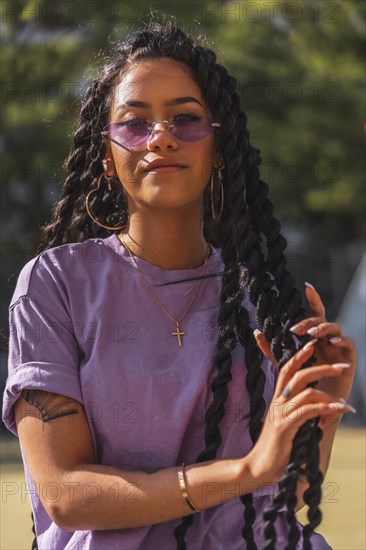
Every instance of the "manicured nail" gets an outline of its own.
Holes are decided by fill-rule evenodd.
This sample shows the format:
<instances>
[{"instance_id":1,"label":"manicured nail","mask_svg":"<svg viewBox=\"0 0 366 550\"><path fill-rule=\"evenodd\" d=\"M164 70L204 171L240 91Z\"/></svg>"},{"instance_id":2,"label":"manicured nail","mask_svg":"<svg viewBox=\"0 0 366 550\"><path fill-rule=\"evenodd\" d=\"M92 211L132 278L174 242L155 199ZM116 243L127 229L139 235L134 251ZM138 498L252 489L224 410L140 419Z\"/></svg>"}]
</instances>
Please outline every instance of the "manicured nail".
<instances>
[{"instance_id":1,"label":"manicured nail","mask_svg":"<svg viewBox=\"0 0 366 550\"><path fill-rule=\"evenodd\" d=\"M319 334L320 329L317 327L313 327L307 330L307 334L311 335L309 336L314 336L318 333Z\"/></svg>"},{"instance_id":2,"label":"manicured nail","mask_svg":"<svg viewBox=\"0 0 366 550\"><path fill-rule=\"evenodd\" d=\"M256 329L253 331L253 334L257 337L261 337L262 334L261 334L260 330Z\"/></svg>"},{"instance_id":3,"label":"manicured nail","mask_svg":"<svg viewBox=\"0 0 366 550\"><path fill-rule=\"evenodd\" d=\"M337 337L333 337L329 339L330 344L331 343L334 344L342 342L342 338Z\"/></svg>"},{"instance_id":4,"label":"manicured nail","mask_svg":"<svg viewBox=\"0 0 366 550\"><path fill-rule=\"evenodd\" d=\"M336 363L332 365L332 368L347 368L351 367L351 365L346 363Z\"/></svg>"},{"instance_id":5,"label":"manicured nail","mask_svg":"<svg viewBox=\"0 0 366 550\"><path fill-rule=\"evenodd\" d=\"M303 349L307 349L314 345L317 341L316 337L315 339L313 339L308 342L304 345Z\"/></svg>"},{"instance_id":6,"label":"manicured nail","mask_svg":"<svg viewBox=\"0 0 366 550\"><path fill-rule=\"evenodd\" d=\"M296 333L297 331L302 329L303 327L304 329L303 325L299 324L296 324L294 325L290 328L289 329L290 332Z\"/></svg>"},{"instance_id":7,"label":"manicured nail","mask_svg":"<svg viewBox=\"0 0 366 550\"><path fill-rule=\"evenodd\" d=\"M344 400L343 398L339 398L339 401L343 403L347 408L349 411L350 412L355 413L357 412L355 408Z\"/></svg>"},{"instance_id":8,"label":"manicured nail","mask_svg":"<svg viewBox=\"0 0 366 550\"><path fill-rule=\"evenodd\" d=\"M305 282L305 286L308 288L310 288L315 291L316 291L315 287L311 284L309 282Z\"/></svg>"}]
</instances>

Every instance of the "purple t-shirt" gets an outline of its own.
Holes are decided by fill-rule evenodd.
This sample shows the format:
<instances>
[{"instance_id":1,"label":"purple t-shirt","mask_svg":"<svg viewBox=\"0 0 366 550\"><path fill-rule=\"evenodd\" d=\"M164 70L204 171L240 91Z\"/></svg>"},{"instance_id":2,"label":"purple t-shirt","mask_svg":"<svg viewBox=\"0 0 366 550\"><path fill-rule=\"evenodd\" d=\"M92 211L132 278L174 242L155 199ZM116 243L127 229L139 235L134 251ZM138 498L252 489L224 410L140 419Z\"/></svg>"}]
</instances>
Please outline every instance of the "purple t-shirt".
<instances>
[{"instance_id":1,"label":"purple t-shirt","mask_svg":"<svg viewBox=\"0 0 366 550\"><path fill-rule=\"evenodd\" d=\"M105 239L90 239L84 242L60 246L44 252L26 264L20 274L10 307L9 375L4 395L3 419L8 428L16 435L13 406L23 389L36 388L68 396L84 405L91 431L98 463L124 469L150 470L194 463L204 447L205 412L212 399L210 384L215 376L213 362L218 334L217 321L223 266L219 250L212 247L207 263L207 273L218 273L215 277L203 280L195 300L181 324L183 346L179 347L174 324L163 312L146 288L127 251L114 235ZM177 547L173 532L181 519L150 526L117 530L65 532L52 522L40 501L23 455L24 465L35 521L39 550L99 549L138 550L170 550ZM188 550L244 550L246 545L241 535L244 508L239 498L194 515L194 524L187 530L186 541ZM246 370L243 350L239 342L232 354L232 375L224 418L220 426L223 441L217 452L218 459L243 457L253 446L248 431L249 398L245 385ZM196 283L183 280L199 274L203 269L165 270L136 257L138 265L161 302L175 319L179 319L187 306ZM263 510L269 505L278 488L276 484L252 489L257 516L254 528L258 549L263 546ZM266 375L265 399L268 407L274 391L276 372L272 364L266 359L262 365ZM286 547L287 539L286 507L282 507L276 522L278 548ZM313 534L313 550L330 549L321 535ZM251 327L256 328L255 309L246 298L243 303L250 313ZM92 502L99 496L92 486L84 495ZM129 505L134 506L132 492ZM59 490L70 491L70 486Z\"/></svg>"}]
</instances>

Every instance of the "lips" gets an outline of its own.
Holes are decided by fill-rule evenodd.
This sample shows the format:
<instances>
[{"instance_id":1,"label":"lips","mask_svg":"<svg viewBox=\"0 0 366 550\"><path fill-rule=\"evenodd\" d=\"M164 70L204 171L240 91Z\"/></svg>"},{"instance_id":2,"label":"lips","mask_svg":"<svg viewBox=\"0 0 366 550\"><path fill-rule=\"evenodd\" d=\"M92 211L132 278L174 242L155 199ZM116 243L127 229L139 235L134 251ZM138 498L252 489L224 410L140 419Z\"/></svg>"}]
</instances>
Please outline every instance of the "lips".
<instances>
[{"instance_id":1,"label":"lips","mask_svg":"<svg viewBox=\"0 0 366 550\"><path fill-rule=\"evenodd\" d=\"M164 159L157 159L150 162L145 169L146 172L148 172L155 169L162 168L186 168L186 165L183 164L172 160Z\"/></svg>"}]
</instances>

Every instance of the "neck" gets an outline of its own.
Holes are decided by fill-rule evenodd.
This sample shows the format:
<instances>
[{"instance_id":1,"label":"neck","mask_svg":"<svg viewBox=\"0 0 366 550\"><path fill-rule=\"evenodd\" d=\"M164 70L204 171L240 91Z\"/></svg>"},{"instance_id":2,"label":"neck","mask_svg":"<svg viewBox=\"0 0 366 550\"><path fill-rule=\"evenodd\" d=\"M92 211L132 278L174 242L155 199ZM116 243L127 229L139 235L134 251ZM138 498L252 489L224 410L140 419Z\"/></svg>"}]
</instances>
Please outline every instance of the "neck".
<instances>
[{"instance_id":1,"label":"neck","mask_svg":"<svg viewBox=\"0 0 366 550\"><path fill-rule=\"evenodd\" d=\"M179 216L176 212L156 211L156 213L147 215L137 211L130 214L128 226L119 234L133 254L154 265L169 270L174 270L196 268L204 264L207 253L207 244L203 236L201 224L201 216L183 215Z\"/></svg>"}]
</instances>

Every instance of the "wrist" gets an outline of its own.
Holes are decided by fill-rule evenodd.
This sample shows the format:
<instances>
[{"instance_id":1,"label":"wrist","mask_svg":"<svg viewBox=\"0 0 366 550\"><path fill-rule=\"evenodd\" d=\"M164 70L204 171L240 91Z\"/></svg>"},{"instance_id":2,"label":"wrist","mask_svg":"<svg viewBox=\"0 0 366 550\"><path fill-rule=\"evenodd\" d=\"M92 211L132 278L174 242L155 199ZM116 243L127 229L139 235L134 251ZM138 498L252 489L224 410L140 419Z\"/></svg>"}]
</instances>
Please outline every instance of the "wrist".
<instances>
[{"instance_id":1,"label":"wrist","mask_svg":"<svg viewBox=\"0 0 366 550\"><path fill-rule=\"evenodd\" d=\"M251 451L250 453L241 459L239 469L240 480L241 494L251 493L262 488L262 487L275 484L277 481L270 480L268 475L261 472L258 468L258 461L256 461L254 456Z\"/></svg>"}]
</instances>

